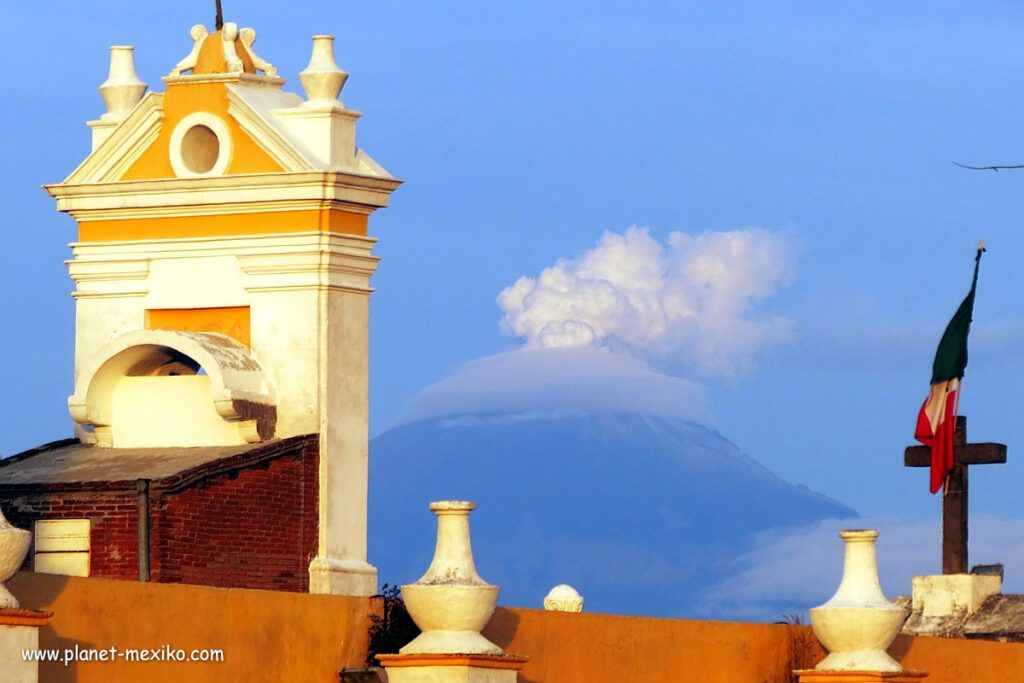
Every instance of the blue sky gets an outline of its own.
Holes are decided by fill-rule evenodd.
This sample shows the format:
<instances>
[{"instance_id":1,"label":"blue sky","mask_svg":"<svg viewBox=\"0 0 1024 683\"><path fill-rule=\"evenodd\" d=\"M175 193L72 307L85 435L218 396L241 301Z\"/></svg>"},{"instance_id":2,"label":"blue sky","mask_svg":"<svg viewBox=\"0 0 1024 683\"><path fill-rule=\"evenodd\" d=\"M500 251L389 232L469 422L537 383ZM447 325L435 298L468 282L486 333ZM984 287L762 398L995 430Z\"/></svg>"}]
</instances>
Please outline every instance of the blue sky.
<instances>
[{"instance_id":1,"label":"blue sky","mask_svg":"<svg viewBox=\"0 0 1024 683\"><path fill-rule=\"evenodd\" d=\"M334 33L339 64L352 74L341 99L363 113L358 144L405 183L370 221L381 259L372 302L371 430L378 434L398 420L419 392L471 361L517 348L524 342L501 331L497 296L521 277L536 278L560 259L581 259L605 234L639 226L666 249L673 231L695 236L757 227L787 242L790 274L746 312L751 320L786 319L792 333L749 354L750 366L737 376L696 376L683 346L646 359L684 379L702 383L715 428L768 468L870 514L937 519L939 499L928 495L925 471L904 471L901 460L927 387L935 343L966 291L977 238L986 240L962 411L970 417L970 438L1009 443L1010 463L971 470L972 510L1001 518L1020 518L1024 432L1018 388L1024 363L1022 172L968 172L952 164L1024 163L1018 128L1024 101L1024 8L1009 2L704 2L416 2L288 3L224 0L226 19L258 30L256 49L299 89L296 75L308 61L312 33ZM71 391L74 312L65 265L75 227L39 186L64 178L89 152L87 121L104 111L96 88L106 77L109 44L135 44L139 74L152 88L189 49L189 26L212 22L213 2L56 2L7 6L0 36L7 79L0 170L6 209L0 279L4 294L3 375L7 398L0 413L0 453L9 454L71 433L64 399Z\"/></svg>"}]
</instances>

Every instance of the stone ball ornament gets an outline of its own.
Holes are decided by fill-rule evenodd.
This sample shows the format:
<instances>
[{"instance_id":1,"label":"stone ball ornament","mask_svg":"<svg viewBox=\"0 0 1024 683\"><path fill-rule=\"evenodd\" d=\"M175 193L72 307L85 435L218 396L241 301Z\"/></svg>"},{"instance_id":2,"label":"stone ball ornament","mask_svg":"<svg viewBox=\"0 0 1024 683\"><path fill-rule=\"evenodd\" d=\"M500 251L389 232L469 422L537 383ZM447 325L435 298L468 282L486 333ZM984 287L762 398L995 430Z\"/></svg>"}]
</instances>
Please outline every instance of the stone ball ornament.
<instances>
[{"instance_id":1,"label":"stone ball ornament","mask_svg":"<svg viewBox=\"0 0 1024 683\"><path fill-rule=\"evenodd\" d=\"M544 609L550 611L575 612L575 613L582 612L584 600L577 590L571 586L566 584L560 584L551 589L543 601Z\"/></svg>"}]
</instances>

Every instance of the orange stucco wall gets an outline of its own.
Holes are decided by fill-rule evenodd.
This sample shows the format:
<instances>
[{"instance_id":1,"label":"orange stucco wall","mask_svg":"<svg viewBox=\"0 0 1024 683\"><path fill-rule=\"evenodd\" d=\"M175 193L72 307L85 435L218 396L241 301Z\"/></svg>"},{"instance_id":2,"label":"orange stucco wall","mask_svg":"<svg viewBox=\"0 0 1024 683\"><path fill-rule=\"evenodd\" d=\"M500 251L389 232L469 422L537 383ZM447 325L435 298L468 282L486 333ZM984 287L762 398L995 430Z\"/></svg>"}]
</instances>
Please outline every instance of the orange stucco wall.
<instances>
[{"instance_id":1,"label":"orange stucco wall","mask_svg":"<svg viewBox=\"0 0 1024 683\"><path fill-rule=\"evenodd\" d=\"M174 239L204 237L286 233L316 231L363 235L367 233L368 215L324 208L284 211L270 211L217 215L174 216L170 217L85 221L79 223L79 242L155 239Z\"/></svg>"},{"instance_id":2,"label":"orange stucco wall","mask_svg":"<svg viewBox=\"0 0 1024 683\"><path fill-rule=\"evenodd\" d=\"M531 657L520 677L520 683L613 683L630 682L757 683L788 683L792 669L810 667L825 656L808 627L728 622L644 618L582 613L575 614L526 609L499 609L483 633L509 653L525 654Z\"/></svg>"},{"instance_id":3,"label":"orange stucco wall","mask_svg":"<svg viewBox=\"0 0 1024 683\"><path fill-rule=\"evenodd\" d=\"M232 307L182 309L146 309L146 328L151 329L166 329L190 332L215 332L227 335L246 345L251 347L251 336L250 307L246 306Z\"/></svg>"},{"instance_id":4,"label":"orange stucco wall","mask_svg":"<svg viewBox=\"0 0 1024 683\"><path fill-rule=\"evenodd\" d=\"M629 617L592 614L564 614L525 609L498 609L484 633L508 652L531 656L520 678L520 683L595 683L648 682L713 683L789 683L791 668L811 668L825 656L809 626L797 626ZM900 636L889 651L908 669L929 671L926 683L1007 683L1024 681L1024 644L936 638Z\"/></svg>"},{"instance_id":5,"label":"orange stucco wall","mask_svg":"<svg viewBox=\"0 0 1024 683\"><path fill-rule=\"evenodd\" d=\"M40 634L42 648L93 647L127 647L223 648L224 663L76 663L66 668L58 664L42 664L40 680L48 683L142 681L335 683L341 667L361 665L365 657L371 600L356 598L62 577L22 573L7 583L26 608L51 610L56 614ZM809 627L545 612L541 610L498 608L484 634L511 653L530 656L518 683L790 683L792 668L808 668L825 656ZM929 671L926 683L1013 683L1024 680L1024 644L901 636L889 651L907 668Z\"/></svg>"},{"instance_id":6,"label":"orange stucco wall","mask_svg":"<svg viewBox=\"0 0 1024 683\"><path fill-rule=\"evenodd\" d=\"M40 681L47 683L114 683L124 681L162 683L276 682L337 683L336 673L344 666L361 666L366 654L370 599L197 586L129 582L94 578L80 579L22 572L6 583L25 608L53 610L54 616L40 634L40 648L160 648L166 645L188 651L195 648L215 648L224 650L224 663L138 662L128 663L78 662L66 667L58 663L40 664Z\"/></svg>"},{"instance_id":7,"label":"orange stucco wall","mask_svg":"<svg viewBox=\"0 0 1024 683\"><path fill-rule=\"evenodd\" d=\"M1024 680L1024 643L1004 643L970 640L923 637L908 637L900 636L889 650L907 669L927 670L930 674L924 683L1011 683Z\"/></svg>"}]
</instances>

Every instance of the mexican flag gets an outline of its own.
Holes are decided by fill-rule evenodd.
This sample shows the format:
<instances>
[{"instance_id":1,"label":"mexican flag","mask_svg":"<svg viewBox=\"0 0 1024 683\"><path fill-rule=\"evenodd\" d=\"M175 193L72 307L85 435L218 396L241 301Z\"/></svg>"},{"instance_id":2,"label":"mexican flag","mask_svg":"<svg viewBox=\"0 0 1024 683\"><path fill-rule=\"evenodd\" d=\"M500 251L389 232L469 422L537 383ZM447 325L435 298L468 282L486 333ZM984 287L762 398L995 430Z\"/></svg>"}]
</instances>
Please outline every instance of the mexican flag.
<instances>
[{"instance_id":1,"label":"mexican flag","mask_svg":"<svg viewBox=\"0 0 1024 683\"><path fill-rule=\"evenodd\" d=\"M947 326L939 343L934 362L930 392L919 413L915 435L916 440L931 448L931 463L930 492L935 493L942 488L948 474L954 468L954 433L961 383L968 360L967 339L973 312L978 272L983 246L979 242L971 288Z\"/></svg>"}]
</instances>

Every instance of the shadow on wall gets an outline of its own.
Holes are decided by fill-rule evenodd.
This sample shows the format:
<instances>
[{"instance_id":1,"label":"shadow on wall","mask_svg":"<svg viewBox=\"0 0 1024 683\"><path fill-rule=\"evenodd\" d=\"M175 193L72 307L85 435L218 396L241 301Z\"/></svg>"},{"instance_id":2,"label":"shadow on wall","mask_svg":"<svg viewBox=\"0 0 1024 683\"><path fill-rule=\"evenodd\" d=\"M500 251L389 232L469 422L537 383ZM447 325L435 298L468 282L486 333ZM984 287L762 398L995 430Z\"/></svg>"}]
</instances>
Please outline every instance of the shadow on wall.
<instances>
[{"instance_id":1,"label":"shadow on wall","mask_svg":"<svg viewBox=\"0 0 1024 683\"><path fill-rule=\"evenodd\" d=\"M896 637L888 649L889 654L899 662L903 662L913 647L914 643L914 637L903 635L896 635Z\"/></svg>"},{"instance_id":2,"label":"shadow on wall","mask_svg":"<svg viewBox=\"0 0 1024 683\"><path fill-rule=\"evenodd\" d=\"M527 654L508 648L513 642L521 620L519 615L507 608L498 607L482 633L486 638L503 649L509 654ZM547 683L539 679L527 677L524 673L520 672L517 678L517 683Z\"/></svg>"},{"instance_id":3,"label":"shadow on wall","mask_svg":"<svg viewBox=\"0 0 1024 683\"><path fill-rule=\"evenodd\" d=\"M508 652L509 645L513 642L520 620L520 616L507 608L497 607L491 619L482 632L486 638ZM510 654L522 654L520 653L510 652Z\"/></svg>"},{"instance_id":4,"label":"shadow on wall","mask_svg":"<svg viewBox=\"0 0 1024 683\"><path fill-rule=\"evenodd\" d=\"M71 680L77 680L78 663L73 654L77 651L98 649L100 645L90 641L57 635L52 618L48 624L39 630L39 647L42 651L55 650L61 658L59 661L45 661L39 663L39 681L53 681L59 676L67 677ZM24 609L45 610L56 602L67 586L68 577L54 576L37 590L29 592L20 589L21 579L27 575L21 572L6 583L16 596Z\"/></svg>"}]
</instances>

